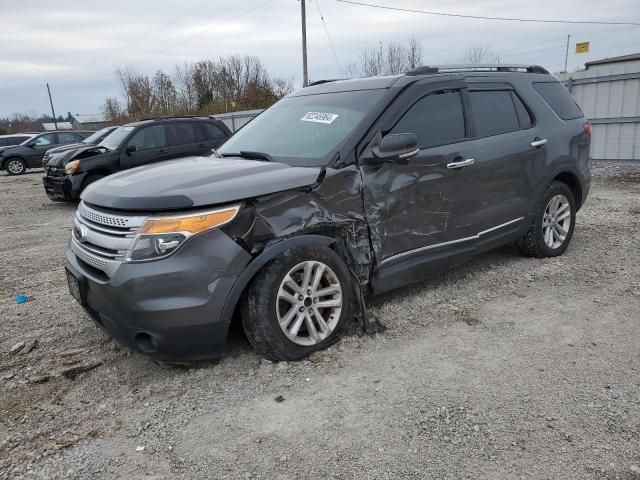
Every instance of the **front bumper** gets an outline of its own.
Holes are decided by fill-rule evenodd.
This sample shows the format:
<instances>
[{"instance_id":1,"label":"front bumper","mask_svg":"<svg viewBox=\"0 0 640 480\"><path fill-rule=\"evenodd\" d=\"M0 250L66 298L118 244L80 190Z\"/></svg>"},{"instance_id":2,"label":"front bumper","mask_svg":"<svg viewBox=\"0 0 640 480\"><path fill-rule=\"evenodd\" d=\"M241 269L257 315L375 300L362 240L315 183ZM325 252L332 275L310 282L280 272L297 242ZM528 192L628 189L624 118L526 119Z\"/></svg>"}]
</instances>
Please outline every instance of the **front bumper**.
<instances>
[{"instance_id":1,"label":"front bumper","mask_svg":"<svg viewBox=\"0 0 640 480\"><path fill-rule=\"evenodd\" d=\"M220 230L216 229L188 240L175 254L161 260L136 263L122 263L111 278L85 263L75 255L71 248L67 248L67 269L79 282L81 293L81 304L95 322L115 339L134 350L157 360L171 362L187 362L219 358L223 353L230 321L221 321L221 314L230 291L238 276L251 259L250 255Z\"/></svg>"},{"instance_id":2,"label":"front bumper","mask_svg":"<svg viewBox=\"0 0 640 480\"><path fill-rule=\"evenodd\" d=\"M43 184L47 195L51 200L58 201L74 201L79 199L79 194L82 183L86 174L84 173L73 175L52 174L52 173L48 171L43 177Z\"/></svg>"}]
</instances>

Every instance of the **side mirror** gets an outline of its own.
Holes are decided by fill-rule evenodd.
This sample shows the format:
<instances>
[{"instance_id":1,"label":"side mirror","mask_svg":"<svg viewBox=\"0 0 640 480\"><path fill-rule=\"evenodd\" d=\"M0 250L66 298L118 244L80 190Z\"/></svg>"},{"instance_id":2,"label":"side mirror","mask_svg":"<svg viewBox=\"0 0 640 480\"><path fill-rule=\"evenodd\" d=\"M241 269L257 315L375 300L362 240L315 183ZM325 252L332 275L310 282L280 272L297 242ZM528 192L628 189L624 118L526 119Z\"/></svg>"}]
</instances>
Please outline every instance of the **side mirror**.
<instances>
[{"instance_id":1,"label":"side mirror","mask_svg":"<svg viewBox=\"0 0 640 480\"><path fill-rule=\"evenodd\" d=\"M36 146L35 142L33 142L26 145L29 148L34 149Z\"/></svg>"},{"instance_id":2,"label":"side mirror","mask_svg":"<svg viewBox=\"0 0 640 480\"><path fill-rule=\"evenodd\" d=\"M130 154L136 151L137 149L136 145L130 144L128 145L127 145L125 150L127 154Z\"/></svg>"},{"instance_id":3,"label":"side mirror","mask_svg":"<svg viewBox=\"0 0 640 480\"><path fill-rule=\"evenodd\" d=\"M378 146L375 146L372 150L373 156L379 160L391 162L398 162L409 159L419 153L418 142L417 136L412 133L402 133L400 134L391 134L384 137Z\"/></svg>"}]
</instances>

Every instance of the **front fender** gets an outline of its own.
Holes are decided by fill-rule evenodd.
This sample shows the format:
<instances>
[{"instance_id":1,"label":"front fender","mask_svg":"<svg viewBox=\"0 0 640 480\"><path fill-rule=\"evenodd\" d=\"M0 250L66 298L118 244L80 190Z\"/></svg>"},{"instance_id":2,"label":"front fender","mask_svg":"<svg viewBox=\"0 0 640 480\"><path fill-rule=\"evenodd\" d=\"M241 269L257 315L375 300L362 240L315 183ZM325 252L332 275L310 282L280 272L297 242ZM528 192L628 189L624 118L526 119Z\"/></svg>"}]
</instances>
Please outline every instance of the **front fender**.
<instances>
[{"instance_id":1,"label":"front fender","mask_svg":"<svg viewBox=\"0 0 640 480\"><path fill-rule=\"evenodd\" d=\"M239 276L236 281L227 297L221 316L221 321L226 322L230 322L239 299L249 283L261 268L269 262L287 250L298 247L310 247L329 246L337 241L333 238L321 235L301 235L280 240L272 244L266 248L248 264Z\"/></svg>"}]
</instances>

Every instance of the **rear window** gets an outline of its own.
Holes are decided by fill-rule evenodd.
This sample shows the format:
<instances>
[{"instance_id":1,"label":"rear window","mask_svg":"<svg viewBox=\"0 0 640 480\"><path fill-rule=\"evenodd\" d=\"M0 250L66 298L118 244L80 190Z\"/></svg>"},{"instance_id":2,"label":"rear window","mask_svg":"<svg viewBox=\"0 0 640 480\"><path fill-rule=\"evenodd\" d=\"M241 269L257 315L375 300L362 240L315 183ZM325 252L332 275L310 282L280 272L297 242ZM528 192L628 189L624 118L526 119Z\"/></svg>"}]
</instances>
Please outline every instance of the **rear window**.
<instances>
[{"instance_id":1,"label":"rear window","mask_svg":"<svg viewBox=\"0 0 640 480\"><path fill-rule=\"evenodd\" d=\"M551 108L561 119L566 120L574 119L583 117L583 114L572 96L560 82L538 82L533 84L534 88Z\"/></svg>"},{"instance_id":2,"label":"rear window","mask_svg":"<svg viewBox=\"0 0 640 480\"><path fill-rule=\"evenodd\" d=\"M475 128L476 137L485 137L515 131L520 129L520 121L510 91L506 90L487 91L470 91L470 97L471 105Z\"/></svg>"},{"instance_id":3,"label":"rear window","mask_svg":"<svg viewBox=\"0 0 640 480\"><path fill-rule=\"evenodd\" d=\"M227 135L217 126L211 123L208 122L204 124L206 128L211 139L217 140L226 138Z\"/></svg>"}]
</instances>

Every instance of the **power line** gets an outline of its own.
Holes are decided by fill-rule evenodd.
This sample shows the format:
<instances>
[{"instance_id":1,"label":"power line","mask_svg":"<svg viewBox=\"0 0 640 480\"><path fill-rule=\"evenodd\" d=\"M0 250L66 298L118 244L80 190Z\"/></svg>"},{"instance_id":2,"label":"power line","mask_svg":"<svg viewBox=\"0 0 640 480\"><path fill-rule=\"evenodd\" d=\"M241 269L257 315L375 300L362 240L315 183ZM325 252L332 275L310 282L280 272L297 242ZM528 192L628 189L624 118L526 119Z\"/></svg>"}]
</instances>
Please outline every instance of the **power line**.
<instances>
[{"instance_id":1,"label":"power line","mask_svg":"<svg viewBox=\"0 0 640 480\"><path fill-rule=\"evenodd\" d=\"M339 70L340 76L344 78L344 74L339 60L333 43L332 39L330 35L323 15L320 8L319 0L315 0L315 4L324 27L333 55Z\"/></svg>"},{"instance_id":2,"label":"power line","mask_svg":"<svg viewBox=\"0 0 640 480\"><path fill-rule=\"evenodd\" d=\"M639 34L640 32L636 27L626 27L628 28L600 30L586 33L582 30L579 35L575 34L572 35L578 37L580 36L586 38L595 36L614 31L619 32L599 39L600 40L607 40L612 38ZM527 50L532 47L554 42L561 42L564 46L564 41L567 37L555 37L551 39L540 42L531 43L522 46L506 49L500 51L501 54L514 51ZM626 32L630 29L636 30L634 32ZM549 47L553 49L557 47ZM512 56L510 54L505 56ZM619 33L621 32L625 32L627 33Z\"/></svg>"},{"instance_id":3,"label":"power line","mask_svg":"<svg viewBox=\"0 0 640 480\"><path fill-rule=\"evenodd\" d=\"M565 24L587 24L610 25L621 25L640 26L640 23L635 22L601 21L585 21L563 20L532 19L509 17L497 17L448 13L396 7L374 4L351 0L334 0L341 3L370 7L403 12L416 13L438 16L464 18L471 19L522 22L544 23Z\"/></svg>"},{"instance_id":4,"label":"power line","mask_svg":"<svg viewBox=\"0 0 640 480\"><path fill-rule=\"evenodd\" d=\"M157 52L148 58L153 58L164 53L193 39L217 29L227 24L268 4L273 2L275 0L267 0L249 9L245 10L238 14L227 19L222 22L195 34L179 42L172 45L168 48Z\"/></svg>"},{"instance_id":5,"label":"power line","mask_svg":"<svg viewBox=\"0 0 640 480\"><path fill-rule=\"evenodd\" d=\"M155 33L172 24L185 17L204 6L212 0L205 0L199 4L195 7L180 15L174 18L160 26L137 38L129 42L121 47L117 49L112 52L102 56L98 59L88 65L90 66L99 63L110 57L147 38Z\"/></svg>"}]
</instances>

